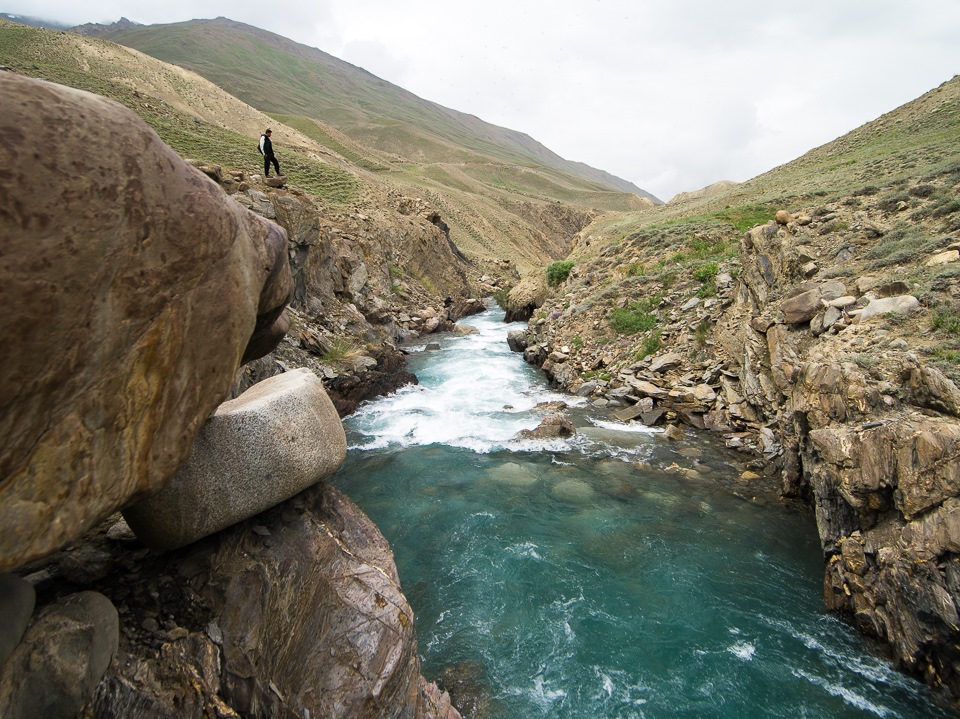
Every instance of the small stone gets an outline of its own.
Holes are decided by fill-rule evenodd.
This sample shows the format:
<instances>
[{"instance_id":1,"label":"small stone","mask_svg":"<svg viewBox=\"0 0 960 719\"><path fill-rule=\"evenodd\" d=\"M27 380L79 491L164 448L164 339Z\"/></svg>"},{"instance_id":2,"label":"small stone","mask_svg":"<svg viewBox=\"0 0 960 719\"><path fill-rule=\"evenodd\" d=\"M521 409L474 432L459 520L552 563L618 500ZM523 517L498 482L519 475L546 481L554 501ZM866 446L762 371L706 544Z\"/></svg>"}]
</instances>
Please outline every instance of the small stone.
<instances>
[{"instance_id":1,"label":"small stone","mask_svg":"<svg viewBox=\"0 0 960 719\"><path fill-rule=\"evenodd\" d=\"M792 221L794 219L788 211L780 209L775 215L775 219L778 224L785 225Z\"/></svg>"},{"instance_id":2,"label":"small stone","mask_svg":"<svg viewBox=\"0 0 960 719\"><path fill-rule=\"evenodd\" d=\"M820 288L815 288L786 299L781 303L780 308L784 316L784 321L788 324L803 324L809 322L822 308L821 292Z\"/></svg>"},{"instance_id":3,"label":"small stone","mask_svg":"<svg viewBox=\"0 0 960 719\"><path fill-rule=\"evenodd\" d=\"M64 554L59 561L59 567L62 575L70 581L79 584L90 584L107 576L113 567L113 559L110 553L88 546L82 546Z\"/></svg>"},{"instance_id":4,"label":"small stone","mask_svg":"<svg viewBox=\"0 0 960 719\"><path fill-rule=\"evenodd\" d=\"M223 641L223 634L218 624L214 621L209 623L204 630L210 640L215 644L222 647Z\"/></svg>"},{"instance_id":5,"label":"small stone","mask_svg":"<svg viewBox=\"0 0 960 719\"><path fill-rule=\"evenodd\" d=\"M741 473L740 478L745 481L756 481L762 479L761 475L751 471L747 470Z\"/></svg>"},{"instance_id":6,"label":"small stone","mask_svg":"<svg viewBox=\"0 0 960 719\"><path fill-rule=\"evenodd\" d=\"M667 426L662 435L666 439L673 441L682 440L685 436L684 430L677 425L672 424Z\"/></svg>"},{"instance_id":7,"label":"small stone","mask_svg":"<svg viewBox=\"0 0 960 719\"><path fill-rule=\"evenodd\" d=\"M159 629L159 623L154 617L148 617L142 621L140 627L145 631L151 633L156 633Z\"/></svg>"},{"instance_id":8,"label":"small stone","mask_svg":"<svg viewBox=\"0 0 960 719\"><path fill-rule=\"evenodd\" d=\"M655 359L650 366L650 371L657 373L663 373L672 369L675 369L681 365L682 361L682 357L676 353L668 353Z\"/></svg>"},{"instance_id":9,"label":"small stone","mask_svg":"<svg viewBox=\"0 0 960 719\"><path fill-rule=\"evenodd\" d=\"M856 297L850 295L846 295L830 300L826 303L829 307L842 308L848 307L853 305L857 302Z\"/></svg>"},{"instance_id":10,"label":"small stone","mask_svg":"<svg viewBox=\"0 0 960 719\"><path fill-rule=\"evenodd\" d=\"M125 520L121 517L106 533L106 538L111 541L116 542L127 542L136 540L136 536L127 524Z\"/></svg>"}]
</instances>

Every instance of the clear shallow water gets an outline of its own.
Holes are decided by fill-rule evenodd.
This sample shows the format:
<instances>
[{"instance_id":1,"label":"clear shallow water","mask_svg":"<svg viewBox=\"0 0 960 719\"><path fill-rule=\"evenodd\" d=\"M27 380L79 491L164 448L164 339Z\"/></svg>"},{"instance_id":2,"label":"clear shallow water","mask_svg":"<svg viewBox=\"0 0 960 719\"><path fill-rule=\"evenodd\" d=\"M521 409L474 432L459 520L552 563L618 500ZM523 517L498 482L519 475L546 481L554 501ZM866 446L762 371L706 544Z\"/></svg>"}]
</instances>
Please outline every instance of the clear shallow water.
<instances>
[{"instance_id":1,"label":"clear shallow water","mask_svg":"<svg viewBox=\"0 0 960 719\"><path fill-rule=\"evenodd\" d=\"M335 481L374 519L393 546L404 590L415 611L425 675L436 680L446 672L469 682L470 705L481 707L483 717L499 719L546 717L595 718L950 717L924 688L870 654L852 627L822 610L822 563L812 517L739 499L722 486L736 486L737 458L702 438L681 444L663 442L651 431L635 431L586 406L572 410L579 433L572 441L536 442L512 440L518 431L539 424L536 402L573 398L548 391L540 373L507 349L500 313L469 319L482 333L444 339L440 350L415 354L410 365L422 383L368 405L348 421L349 454Z\"/></svg>"}]
</instances>

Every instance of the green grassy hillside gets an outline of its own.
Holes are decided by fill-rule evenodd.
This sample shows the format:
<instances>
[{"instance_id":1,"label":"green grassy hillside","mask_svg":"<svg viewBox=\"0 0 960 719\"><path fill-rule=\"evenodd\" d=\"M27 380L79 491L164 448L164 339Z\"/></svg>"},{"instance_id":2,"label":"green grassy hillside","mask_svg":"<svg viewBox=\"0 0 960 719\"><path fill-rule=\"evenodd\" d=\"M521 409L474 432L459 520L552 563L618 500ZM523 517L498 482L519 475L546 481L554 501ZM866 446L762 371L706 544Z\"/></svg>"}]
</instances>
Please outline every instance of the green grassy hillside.
<instances>
[{"instance_id":1,"label":"green grassy hillside","mask_svg":"<svg viewBox=\"0 0 960 719\"><path fill-rule=\"evenodd\" d=\"M639 233L656 232L661 226L680 236L684 225L696 227L715 225L742 229L737 217L746 217L748 222L766 221L778 207L814 203L827 204L851 196L897 195L897 185L911 178L940 175L960 168L960 75L922 96L796 159L745 182L705 197L670 203L640 214L609 215L591 229L609 241L616 242ZM596 242L588 251L597 253L601 248Z\"/></svg>"},{"instance_id":2,"label":"green grassy hillside","mask_svg":"<svg viewBox=\"0 0 960 719\"><path fill-rule=\"evenodd\" d=\"M268 113L309 116L332 126L369 147L400 156L418 164L493 161L555 173L569 182L579 182L586 192L629 192L657 201L652 195L619 178L583 164L567 161L523 133L492 125L477 118L422 99L351 64L268 32L223 18L164 25L147 26L106 33L105 38L135 48L159 59L192 69L245 102Z\"/></svg>"},{"instance_id":3,"label":"green grassy hillside","mask_svg":"<svg viewBox=\"0 0 960 719\"><path fill-rule=\"evenodd\" d=\"M40 29L0 20L0 63L16 72L87 90L115 99L140 114L180 155L253 173L263 166L254 146L263 127L272 126L283 169L293 186L301 188L332 210L392 205L398 196L422 197L434 206L449 226L452 241L473 260L512 259L523 272L563 257L570 249L573 236L601 210L635 210L650 206L648 200L526 160L524 165L504 162L451 142L411 124L391 119L392 150L371 147L329 124L299 113L262 113L194 73L115 43L62 31ZM426 161L428 152L441 160ZM413 158L410 147L420 148Z\"/></svg>"}]
</instances>

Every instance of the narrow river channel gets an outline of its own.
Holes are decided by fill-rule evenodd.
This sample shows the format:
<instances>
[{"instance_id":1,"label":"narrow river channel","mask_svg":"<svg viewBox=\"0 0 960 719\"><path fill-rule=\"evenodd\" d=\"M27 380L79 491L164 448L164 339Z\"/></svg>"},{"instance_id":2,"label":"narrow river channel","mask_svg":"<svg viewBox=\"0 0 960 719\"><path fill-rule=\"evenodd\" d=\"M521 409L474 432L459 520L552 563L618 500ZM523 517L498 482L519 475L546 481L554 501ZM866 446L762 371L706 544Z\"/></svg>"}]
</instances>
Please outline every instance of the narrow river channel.
<instances>
[{"instance_id":1,"label":"narrow river channel","mask_svg":"<svg viewBox=\"0 0 960 719\"><path fill-rule=\"evenodd\" d=\"M822 564L813 515L734 495L741 459L705 436L669 443L651 431L611 421L606 412L548 390L543 374L509 351L505 339L509 328L498 311L467 319L480 334L441 338L440 349L416 351L409 364L421 383L367 405L347 421L349 456L334 480L377 523L393 547L403 588L415 612L424 674L456 688L465 707L485 719L683 717L701 719L900 717L904 719L952 717L923 686L891 669L846 622L823 611ZM535 404L553 399L583 404L570 412L579 433L571 441L516 441L517 431L539 424Z\"/></svg>"}]
</instances>

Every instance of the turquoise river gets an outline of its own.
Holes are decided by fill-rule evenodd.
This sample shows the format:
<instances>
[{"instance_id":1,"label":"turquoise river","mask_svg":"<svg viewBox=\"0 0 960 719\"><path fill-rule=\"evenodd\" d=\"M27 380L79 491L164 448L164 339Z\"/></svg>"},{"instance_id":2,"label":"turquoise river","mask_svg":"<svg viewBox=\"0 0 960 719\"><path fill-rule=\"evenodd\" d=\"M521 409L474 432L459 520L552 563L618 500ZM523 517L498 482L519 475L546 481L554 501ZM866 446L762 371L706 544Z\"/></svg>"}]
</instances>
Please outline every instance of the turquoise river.
<instances>
[{"instance_id":1,"label":"turquoise river","mask_svg":"<svg viewBox=\"0 0 960 719\"><path fill-rule=\"evenodd\" d=\"M667 443L654 431L612 421L608 412L548 389L544 375L507 349L505 325L501 313L491 311L467 320L480 334L443 337L439 349L412 348L410 367L421 383L366 405L347 421L349 456L334 480L378 525L393 547L403 588L415 612L424 675L449 687L467 715L484 719L585 718L902 718L955 717L923 686L898 672L843 619L824 612L822 598L822 560L812 514L748 496L737 482L743 459L705 436ZM537 402L567 400L578 434L568 441L517 441L517 431L538 425Z\"/></svg>"}]
</instances>

